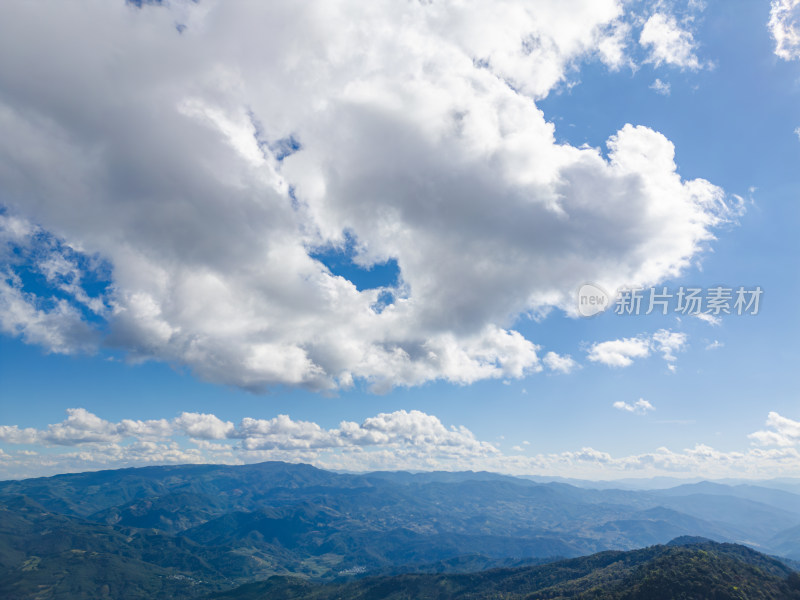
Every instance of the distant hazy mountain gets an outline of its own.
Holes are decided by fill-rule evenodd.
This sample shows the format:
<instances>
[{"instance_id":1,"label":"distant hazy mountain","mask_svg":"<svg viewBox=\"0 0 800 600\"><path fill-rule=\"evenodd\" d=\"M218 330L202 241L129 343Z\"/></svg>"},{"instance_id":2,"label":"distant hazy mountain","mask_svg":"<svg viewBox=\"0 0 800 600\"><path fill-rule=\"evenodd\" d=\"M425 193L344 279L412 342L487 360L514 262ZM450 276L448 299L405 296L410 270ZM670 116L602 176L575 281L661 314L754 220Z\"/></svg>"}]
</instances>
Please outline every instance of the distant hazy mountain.
<instances>
[{"instance_id":1,"label":"distant hazy mountain","mask_svg":"<svg viewBox=\"0 0 800 600\"><path fill-rule=\"evenodd\" d=\"M569 484L580 488L599 489L648 490L660 490L707 482L701 478L683 478L662 476L647 478L624 478L612 480L590 480L552 476L520 476L520 478L540 483L556 482ZM800 478L775 478L758 480L725 478L717 480L714 483L726 486L750 486L787 491L796 494L800 494Z\"/></svg>"},{"instance_id":2,"label":"distant hazy mountain","mask_svg":"<svg viewBox=\"0 0 800 600\"><path fill-rule=\"evenodd\" d=\"M666 542L678 536L701 536L727 542L742 542L770 554L800 558L800 497L789 492L755 486L700 483L663 490L641 491L581 488L562 483L542 483L489 473L401 473L337 474L307 466L273 462L244 466L194 465L129 469L0 482L0 598L22 598L33 589L50 590L40 598L189 597L276 575L301 575L325 581L371 573L472 570L586 555L606 550L629 550ZM70 582L77 577L82 583L77 588Z\"/></svg>"},{"instance_id":3,"label":"distant hazy mountain","mask_svg":"<svg viewBox=\"0 0 800 600\"><path fill-rule=\"evenodd\" d=\"M792 559L800 561L800 526L799 526L777 533L770 541L768 545L774 552Z\"/></svg>"},{"instance_id":4,"label":"distant hazy mountain","mask_svg":"<svg viewBox=\"0 0 800 600\"><path fill-rule=\"evenodd\" d=\"M782 490L749 484L725 485L713 482L704 481L693 484L682 485L658 492L664 496L688 496L698 494L729 496L753 501L779 508L785 511L800 515L800 495Z\"/></svg>"}]
</instances>

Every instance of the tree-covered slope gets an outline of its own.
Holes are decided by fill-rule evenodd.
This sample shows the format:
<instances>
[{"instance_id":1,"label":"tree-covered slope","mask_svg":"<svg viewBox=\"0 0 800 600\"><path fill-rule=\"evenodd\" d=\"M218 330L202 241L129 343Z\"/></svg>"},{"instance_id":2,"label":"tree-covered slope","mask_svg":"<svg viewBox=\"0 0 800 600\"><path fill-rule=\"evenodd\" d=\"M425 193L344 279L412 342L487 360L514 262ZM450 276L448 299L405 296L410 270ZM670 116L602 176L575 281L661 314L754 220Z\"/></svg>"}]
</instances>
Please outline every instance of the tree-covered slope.
<instances>
[{"instance_id":1,"label":"tree-covered slope","mask_svg":"<svg viewBox=\"0 0 800 600\"><path fill-rule=\"evenodd\" d=\"M341 584L317 585L293 578L273 578L209 596L212 600L264 600L272 598L291 600L478 600L498 599L511 600L578 599L611 600L717 600L732 599L785 600L800 599L800 576L781 562L739 545L704 542L699 544L658 546L627 552L607 552L545 565L512 569L496 569L478 573L445 575L419 574L388 577L372 577Z\"/></svg>"}]
</instances>

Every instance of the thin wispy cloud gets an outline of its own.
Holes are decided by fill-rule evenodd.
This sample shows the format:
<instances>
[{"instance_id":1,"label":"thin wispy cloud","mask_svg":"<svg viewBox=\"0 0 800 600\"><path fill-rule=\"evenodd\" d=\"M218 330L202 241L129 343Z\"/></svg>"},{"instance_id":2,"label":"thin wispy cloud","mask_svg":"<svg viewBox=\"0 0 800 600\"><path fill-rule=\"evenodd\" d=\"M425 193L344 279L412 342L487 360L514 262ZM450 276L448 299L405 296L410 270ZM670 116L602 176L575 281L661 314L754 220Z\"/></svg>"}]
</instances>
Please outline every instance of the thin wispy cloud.
<instances>
[{"instance_id":1,"label":"thin wispy cloud","mask_svg":"<svg viewBox=\"0 0 800 600\"><path fill-rule=\"evenodd\" d=\"M721 317L717 316L707 313L699 313L692 316L710 325L715 326L719 326L722 322Z\"/></svg>"},{"instance_id":2,"label":"thin wispy cloud","mask_svg":"<svg viewBox=\"0 0 800 600\"><path fill-rule=\"evenodd\" d=\"M800 59L800 0L772 0L768 27L775 42L775 54L782 59L788 61Z\"/></svg>"},{"instance_id":3,"label":"thin wispy cloud","mask_svg":"<svg viewBox=\"0 0 800 600\"><path fill-rule=\"evenodd\" d=\"M648 401L641 398L633 403L628 403L624 401L617 401L613 403L613 407L622 411L642 415L646 414L651 411L655 410L655 407Z\"/></svg>"},{"instance_id":4,"label":"thin wispy cloud","mask_svg":"<svg viewBox=\"0 0 800 600\"><path fill-rule=\"evenodd\" d=\"M666 96L670 95L671 91L671 86L669 83L665 82L658 78L657 77L651 85L650 84L650 89L654 90L658 94Z\"/></svg>"}]
</instances>

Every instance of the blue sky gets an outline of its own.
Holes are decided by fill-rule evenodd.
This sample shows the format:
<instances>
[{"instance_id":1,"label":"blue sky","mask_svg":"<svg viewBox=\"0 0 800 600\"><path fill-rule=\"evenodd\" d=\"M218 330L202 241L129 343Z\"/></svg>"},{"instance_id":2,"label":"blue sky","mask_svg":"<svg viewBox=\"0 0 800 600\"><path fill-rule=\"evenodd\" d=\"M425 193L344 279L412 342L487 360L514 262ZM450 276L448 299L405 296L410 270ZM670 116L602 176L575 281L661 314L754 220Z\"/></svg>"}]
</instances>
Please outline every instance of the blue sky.
<instances>
[{"instance_id":1,"label":"blue sky","mask_svg":"<svg viewBox=\"0 0 800 600\"><path fill-rule=\"evenodd\" d=\"M0 51L0 80L0 193L4 284L0 292L0 476L12 477L169 462L295 460L340 469L405 468L475 469L594 478L665 475L715 477L800 476L797 317L800 204L800 58L798 2L576 2L574 19L554 2L510 3L505 15L483 14L478 6L401 9L377 2L374 13L355 18L347 1L328 12L313 2L307 12L175 2L161 6L97 5L47 16L35 36L22 34L42 17L22 3L3 5ZM703 320L687 315L576 315L577 287L585 282L622 286L762 288L759 313ZM266 44L256 24L284 32ZM336 24L356 23L344 38ZM285 139L295 140L292 154L280 149ZM99 33L86 15L107 25ZM307 48L290 41L303 32Z\"/></svg>"}]
</instances>

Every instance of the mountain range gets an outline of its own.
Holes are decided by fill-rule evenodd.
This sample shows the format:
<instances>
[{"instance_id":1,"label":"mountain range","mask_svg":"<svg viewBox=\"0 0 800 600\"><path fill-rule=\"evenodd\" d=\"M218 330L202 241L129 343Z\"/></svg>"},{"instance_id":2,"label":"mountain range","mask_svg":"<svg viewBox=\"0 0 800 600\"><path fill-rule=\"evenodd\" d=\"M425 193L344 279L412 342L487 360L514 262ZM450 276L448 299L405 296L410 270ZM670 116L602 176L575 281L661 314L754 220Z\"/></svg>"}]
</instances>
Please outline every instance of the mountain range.
<instances>
[{"instance_id":1,"label":"mountain range","mask_svg":"<svg viewBox=\"0 0 800 600\"><path fill-rule=\"evenodd\" d=\"M611 551L627 551L662 544L681 536L700 536L727 543L743 544L762 552L800 560L800 495L771 487L703 482L657 490L590 489L559 482L544 483L491 473L423 473L383 472L360 474L331 473L308 465L271 462L247 465L184 465L115 470L0 482L0 598L193 598L276 576L300 576L316 582L333 582L369 576L408 576L420 572L483 571L494 567L539 568L541 563Z\"/></svg>"}]
</instances>

